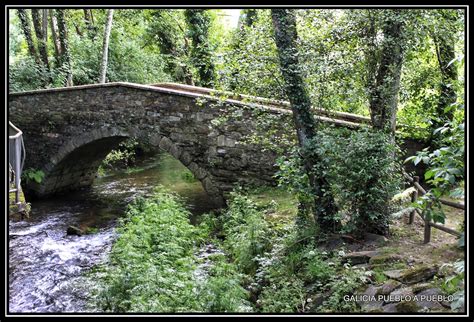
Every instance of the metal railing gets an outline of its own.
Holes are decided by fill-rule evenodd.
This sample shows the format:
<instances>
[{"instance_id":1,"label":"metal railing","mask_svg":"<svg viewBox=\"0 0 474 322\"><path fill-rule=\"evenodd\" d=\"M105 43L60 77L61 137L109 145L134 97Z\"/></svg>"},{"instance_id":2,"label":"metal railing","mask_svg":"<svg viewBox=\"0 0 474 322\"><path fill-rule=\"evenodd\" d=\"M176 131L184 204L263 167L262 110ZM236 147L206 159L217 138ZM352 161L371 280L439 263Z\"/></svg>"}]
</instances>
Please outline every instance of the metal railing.
<instances>
[{"instance_id":1,"label":"metal railing","mask_svg":"<svg viewBox=\"0 0 474 322\"><path fill-rule=\"evenodd\" d=\"M9 185L9 193L15 193L15 205L20 203L21 176L26 155L23 140L22 131L9 122Z\"/></svg>"}]
</instances>

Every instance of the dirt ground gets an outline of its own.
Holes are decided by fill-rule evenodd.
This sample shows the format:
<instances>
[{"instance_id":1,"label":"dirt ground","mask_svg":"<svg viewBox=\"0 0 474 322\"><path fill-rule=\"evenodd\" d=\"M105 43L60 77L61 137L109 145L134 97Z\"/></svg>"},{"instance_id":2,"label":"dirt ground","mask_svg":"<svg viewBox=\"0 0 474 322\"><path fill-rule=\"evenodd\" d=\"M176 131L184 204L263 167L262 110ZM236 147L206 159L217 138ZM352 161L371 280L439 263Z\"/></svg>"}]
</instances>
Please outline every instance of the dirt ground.
<instances>
[{"instance_id":1,"label":"dirt ground","mask_svg":"<svg viewBox=\"0 0 474 322\"><path fill-rule=\"evenodd\" d=\"M464 250L458 246L458 238L452 235L438 229L432 228L431 233L431 241L427 244L423 244L424 232L424 224L420 216L416 215L413 225L408 224L408 216L404 216L398 220L393 222L390 230L391 234L389 239L382 248L385 252L392 251L397 254L416 264L436 264L441 265L442 263L451 262L464 258ZM446 207L445 211L447 215L445 226L457 230L465 218L462 210Z\"/></svg>"}]
</instances>

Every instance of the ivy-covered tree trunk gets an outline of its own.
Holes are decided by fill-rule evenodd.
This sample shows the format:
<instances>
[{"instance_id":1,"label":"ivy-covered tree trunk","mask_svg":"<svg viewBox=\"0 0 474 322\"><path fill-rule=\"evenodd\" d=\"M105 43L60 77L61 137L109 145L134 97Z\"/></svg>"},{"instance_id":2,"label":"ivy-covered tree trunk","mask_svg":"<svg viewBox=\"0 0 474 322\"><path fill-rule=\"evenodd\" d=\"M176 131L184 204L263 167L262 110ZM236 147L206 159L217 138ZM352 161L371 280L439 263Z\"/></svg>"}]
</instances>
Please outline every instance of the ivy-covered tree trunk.
<instances>
[{"instance_id":1,"label":"ivy-covered tree trunk","mask_svg":"<svg viewBox=\"0 0 474 322\"><path fill-rule=\"evenodd\" d=\"M375 92L376 77L377 75L378 59L376 41L377 36L376 19L376 9L368 9L366 18L365 22L368 26L364 30L363 36L364 42L364 52L366 63L366 86L370 94Z\"/></svg>"},{"instance_id":2,"label":"ivy-covered tree trunk","mask_svg":"<svg viewBox=\"0 0 474 322\"><path fill-rule=\"evenodd\" d=\"M83 9L84 15L84 20L86 25L88 37L92 40L95 39L96 33L97 33L97 29L94 23L94 21L93 14L91 9Z\"/></svg>"},{"instance_id":3,"label":"ivy-covered tree trunk","mask_svg":"<svg viewBox=\"0 0 474 322\"><path fill-rule=\"evenodd\" d=\"M199 78L198 85L205 87L214 87L214 64L212 61L212 53L209 38L209 31L211 23L211 19L207 10L199 9L187 9L185 12L185 16L188 27L188 33L192 41L191 60L192 65L196 68Z\"/></svg>"},{"instance_id":4,"label":"ivy-covered tree trunk","mask_svg":"<svg viewBox=\"0 0 474 322\"><path fill-rule=\"evenodd\" d=\"M441 75L440 92L436 109L437 118L433 119L432 129L434 130L453 120L454 110L451 105L456 102L457 98L455 87L456 82L458 77L455 51L455 37L456 33L455 26L457 18L456 12L450 11L452 12L443 11L441 14L446 26L447 26L443 32L433 33L433 39L435 44L439 67Z\"/></svg>"},{"instance_id":5,"label":"ivy-covered tree trunk","mask_svg":"<svg viewBox=\"0 0 474 322\"><path fill-rule=\"evenodd\" d=\"M21 28L26 40L29 54L34 60L38 65L40 62L35 46L32 35L30 19L29 20L28 12L24 9L18 9L17 11L19 19L20 19Z\"/></svg>"},{"instance_id":6,"label":"ivy-covered tree trunk","mask_svg":"<svg viewBox=\"0 0 474 322\"><path fill-rule=\"evenodd\" d=\"M48 57L47 42L47 36L44 32L43 25L43 15L42 10L38 9L32 9L32 18L36 36L40 58L44 66L49 74L50 69Z\"/></svg>"},{"instance_id":7,"label":"ivy-covered tree trunk","mask_svg":"<svg viewBox=\"0 0 474 322\"><path fill-rule=\"evenodd\" d=\"M61 46L59 38L59 33L58 29L57 20L54 14L54 9L49 9L49 20L51 32L55 53L56 64L58 68L59 67L61 63L61 54L62 54L61 50Z\"/></svg>"},{"instance_id":8,"label":"ivy-covered tree trunk","mask_svg":"<svg viewBox=\"0 0 474 322\"><path fill-rule=\"evenodd\" d=\"M107 20L104 33L102 56L101 68L100 73L100 83L105 83L106 81L106 76L108 60L108 52L110 35L112 26L113 18L113 14L114 10L109 8L107 16Z\"/></svg>"},{"instance_id":9,"label":"ivy-covered tree trunk","mask_svg":"<svg viewBox=\"0 0 474 322\"><path fill-rule=\"evenodd\" d=\"M394 133L396 126L396 117L398 101L398 97L403 57L404 36L403 35L403 18L399 8L394 10L388 10L384 16L382 52L381 50L380 60L376 74L374 87L370 92L370 110L372 125L376 128Z\"/></svg>"},{"instance_id":10,"label":"ivy-covered tree trunk","mask_svg":"<svg viewBox=\"0 0 474 322\"><path fill-rule=\"evenodd\" d=\"M258 18L258 13L257 9L243 9L239 17L239 30L241 30L245 27L252 27L257 20Z\"/></svg>"},{"instance_id":11,"label":"ivy-covered tree trunk","mask_svg":"<svg viewBox=\"0 0 474 322\"><path fill-rule=\"evenodd\" d=\"M61 66L66 66L67 73L66 82L67 87L73 86L73 80L71 58L69 48L66 21L64 13L64 9L56 9L56 17L58 25L59 38L60 48L60 62Z\"/></svg>"},{"instance_id":12,"label":"ivy-covered tree trunk","mask_svg":"<svg viewBox=\"0 0 474 322\"><path fill-rule=\"evenodd\" d=\"M296 16L294 10L288 9L272 9L271 14L273 23L276 46L277 45L280 67L284 80L285 91L290 102L298 140L305 166L305 170L308 176L314 197L313 212L316 221L320 224L321 228L331 229L336 228L340 224L333 218L337 211L333 197L330 193L330 187L327 181L320 173L316 173L314 168L321 164L320 156L313 151L309 152L309 145L311 141L316 139L316 123L311 110L311 103L301 72L298 58L297 41Z\"/></svg>"},{"instance_id":13,"label":"ivy-covered tree trunk","mask_svg":"<svg viewBox=\"0 0 474 322\"><path fill-rule=\"evenodd\" d=\"M184 83L188 85L194 85L194 81L191 69L189 64L184 63L189 55L190 54L191 46L187 37L185 28L181 25L180 21L174 12L172 13L168 10L153 10L152 17L155 22L150 30L154 37L155 42L164 58L165 67L164 70L171 76L173 80L180 83ZM174 24L169 23L169 19L173 20Z\"/></svg>"}]
</instances>

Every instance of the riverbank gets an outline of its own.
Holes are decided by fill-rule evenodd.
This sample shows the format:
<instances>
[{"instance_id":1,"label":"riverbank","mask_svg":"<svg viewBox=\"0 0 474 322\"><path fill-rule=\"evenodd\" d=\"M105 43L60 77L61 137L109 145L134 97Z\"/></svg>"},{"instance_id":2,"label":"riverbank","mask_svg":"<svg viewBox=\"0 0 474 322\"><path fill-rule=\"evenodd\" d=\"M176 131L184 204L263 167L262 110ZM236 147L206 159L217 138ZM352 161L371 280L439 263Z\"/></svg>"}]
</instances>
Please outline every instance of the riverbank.
<instances>
[{"instance_id":1,"label":"riverbank","mask_svg":"<svg viewBox=\"0 0 474 322\"><path fill-rule=\"evenodd\" d=\"M96 178L92 188L42 200L31 200L31 212L29 217L11 217L9 223L9 311L14 312L82 312L90 310L85 306L90 296L88 287L95 282L87 279L84 274L92 268L106 261L109 252L116 237L115 227L118 219L122 217L128 204L139 196L149 196L157 185L175 189L184 201L191 214L192 220L211 210L212 206L199 182L188 175L189 171L170 155L162 154L137 161L133 168L112 170L107 171L104 176ZM74 226L87 233L81 236L67 235L68 226Z\"/></svg>"},{"instance_id":2,"label":"riverbank","mask_svg":"<svg viewBox=\"0 0 474 322\"><path fill-rule=\"evenodd\" d=\"M309 218L297 218L297 201L293 195L281 189L266 187L250 190L235 190L228 202L228 208L217 212L207 206L199 183L188 176L185 168L168 155L154 160L149 160L125 171L112 172L98 179L90 191L70 195L63 199L46 200L33 204L33 214L29 220L10 222L10 311L15 312L115 312L168 313L179 312L296 313L402 312L455 312L463 309L458 300L444 301L427 308L393 302L369 304L346 297L407 291L426 292L446 296L458 294L463 288L464 277L455 268L464 255L454 238L448 239L435 234L432 244L422 245L420 224L406 225L401 217L392 221L390 239L378 238L371 241L358 241L345 235L334 236L317 230ZM430 266L414 285L386 272L418 269L425 264ZM68 236L65 231L71 223L83 229L93 228L93 233L80 236ZM169 186L179 191L169 193ZM168 189L157 183L168 184Z\"/></svg>"},{"instance_id":3,"label":"riverbank","mask_svg":"<svg viewBox=\"0 0 474 322\"><path fill-rule=\"evenodd\" d=\"M417 229L393 223L393 231L398 233L391 240L379 237L366 242L355 242L343 237L332 237L316 232L309 222L301 223L306 229L297 226L295 201L290 194L275 188L262 188L248 192L235 192L231 197L228 208L220 213L202 216L199 225L193 228L183 215L182 205L170 195L161 193L132 207L127 221L122 227L123 235L115 245L111 257L112 265L100 271L102 285L96 294L96 301L103 310L110 312L145 312L164 313L168 312L301 313L400 312L454 312L462 309L453 294L463 288L462 284L449 285L454 278L459 282L464 280L455 270L446 268L463 259L463 251L458 248L455 240L449 241L441 248L452 255L444 259L437 256L438 243L423 246L423 258L400 253L395 247L400 247L400 232ZM448 301L432 302L426 307L414 303L375 301L374 306L358 299L375 290L396 294L407 289L445 297ZM194 275L204 265L197 254L210 245L219 251L206 257L206 279ZM388 276L393 270L424 273L412 280L399 282ZM431 248L430 269L426 269L426 261ZM160 242L156 242L156 234L160 234Z\"/></svg>"}]
</instances>

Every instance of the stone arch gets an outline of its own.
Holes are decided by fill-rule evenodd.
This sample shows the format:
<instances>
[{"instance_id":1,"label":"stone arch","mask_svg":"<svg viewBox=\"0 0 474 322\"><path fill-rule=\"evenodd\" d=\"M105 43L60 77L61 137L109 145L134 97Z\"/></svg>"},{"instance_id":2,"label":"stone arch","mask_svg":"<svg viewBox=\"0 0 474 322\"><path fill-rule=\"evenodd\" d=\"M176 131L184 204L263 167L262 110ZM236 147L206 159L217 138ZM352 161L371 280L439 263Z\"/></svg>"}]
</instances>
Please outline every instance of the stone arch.
<instances>
[{"instance_id":1,"label":"stone arch","mask_svg":"<svg viewBox=\"0 0 474 322\"><path fill-rule=\"evenodd\" d=\"M203 187L206 192L217 206L222 206L224 203L224 199L221 191L212 178L212 176L207 169L203 167L196 162L194 162L191 154L173 141L169 137L156 133L149 136L149 141L152 146L160 148L161 150L170 154L176 159L182 163L185 167L189 169L196 179L200 181Z\"/></svg>"},{"instance_id":2,"label":"stone arch","mask_svg":"<svg viewBox=\"0 0 474 322\"><path fill-rule=\"evenodd\" d=\"M131 137L130 133L126 130L118 128L103 128L99 129L93 130L83 135L79 135L74 137L65 144L63 144L57 152L50 158L50 162L44 166L44 170L50 172L58 163L69 155L78 148L84 145L89 144L95 141L102 139L115 137L123 139L119 140L122 141L127 138ZM112 147L110 150L114 149Z\"/></svg>"},{"instance_id":3,"label":"stone arch","mask_svg":"<svg viewBox=\"0 0 474 322\"><path fill-rule=\"evenodd\" d=\"M191 154L166 136L161 134L151 134L134 129L108 128L103 127L84 134L75 136L62 145L43 168L45 179L41 184L33 184L29 185L30 192L34 195L39 197L92 185L98 167L107 154L113 149L117 147L119 143L128 138L147 140L152 146L170 154L184 165L201 183L204 189L216 206L224 205L224 200L220 190L207 169L195 162Z\"/></svg>"},{"instance_id":4,"label":"stone arch","mask_svg":"<svg viewBox=\"0 0 474 322\"><path fill-rule=\"evenodd\" d=\"M105 128L96 129L83 134L75 136L63 143L55 153L49 158L49 162L41 169L45 174L44 179L40 184L32 183L28 185L28 192L33 195L39 197L79 188L90 185L94 179L98 167L107 154L113 149L117 147L119 143L128 138L133 137L133 135L129 130L120 128Z\"/></svg>"}]
</instances>

